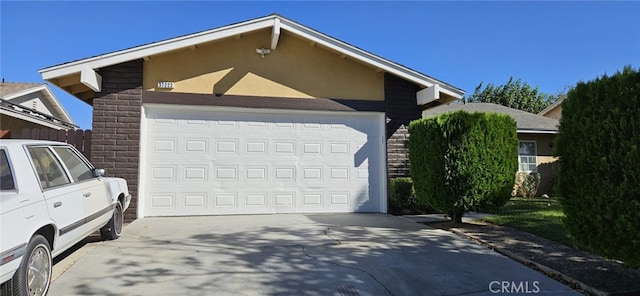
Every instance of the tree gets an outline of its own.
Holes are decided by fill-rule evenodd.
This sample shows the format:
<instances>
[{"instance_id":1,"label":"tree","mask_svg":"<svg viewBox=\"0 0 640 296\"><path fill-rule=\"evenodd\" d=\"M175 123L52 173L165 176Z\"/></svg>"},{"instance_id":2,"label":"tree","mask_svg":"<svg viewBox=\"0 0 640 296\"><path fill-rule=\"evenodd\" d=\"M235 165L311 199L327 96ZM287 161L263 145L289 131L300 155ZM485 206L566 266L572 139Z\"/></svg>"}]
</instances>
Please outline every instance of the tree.
<instances>
[{"instance_id":1,"label":"tree","mask_svg":"<svg viewBox=\"0 0 640 296\"><path fill-rule=\"evenodd\" d=\"M538 113L553 103L557 97L555 96L550 96L539 91L537 86L533 89L528 83L524 83L519 79L514 81L514 77L510 77L507 83L500 86L496 86L490 83L482 90L483 83L481 82L476 88L473 94L463 100L466 102L480 102L493 103L533 113Z\"/></svg>"},{"instance_id":2,"label":"tree","mask_svg":"<svg viewBox=\"0 0 640 296\"><path fill-rule=\"evenodd\" d=\"M605 75L592 81L578 83L563 102L562 117L555 143L554 152L559 158L559 167L556 190L566 215L565 224L572 237L580 244L603 255L620 259L632 266L640 267L640 85L640 69L635 70L626 66L623 71L609 77Z\"/></svg>"},{"instance_id":3,"label":"tree","mask_svg":"<svg viewBox=\"0 0 640 296\"><path fill-rule=\"evenodd\" d=\"M518 143L515 120L506 114L457 111L414 121L409 126L410 137L409 148L410 167L416 196L431 207L448 214L454 223L461 223L463 213L470 210L494 210L504 205L509 199L513 189L518 162L517 151Z\"/></svg>"}]
</instances>

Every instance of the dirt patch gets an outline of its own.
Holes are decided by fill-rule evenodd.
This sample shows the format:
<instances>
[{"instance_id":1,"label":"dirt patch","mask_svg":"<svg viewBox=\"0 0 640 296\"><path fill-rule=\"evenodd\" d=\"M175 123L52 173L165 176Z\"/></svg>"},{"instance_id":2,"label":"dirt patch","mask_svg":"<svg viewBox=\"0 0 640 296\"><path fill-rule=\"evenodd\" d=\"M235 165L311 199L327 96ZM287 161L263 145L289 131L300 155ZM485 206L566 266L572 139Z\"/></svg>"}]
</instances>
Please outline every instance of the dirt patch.
<instances>
[{"instance_id":1,"label":"dirt patch","mask_svg":"<svg viewBox=\"0 0 640 296\"><path fill-rule=\"evenodd\" d=\"M425 223L432 227L454 232L476 241L511 258L538 270L559 281L585 294L604 295L640 295L640 270L626 268L620 262L608 259L545 239L536 236L523 231L507 227L488 224L472 223L455 224L450 222Z\"/></svg>"}]
</instances>

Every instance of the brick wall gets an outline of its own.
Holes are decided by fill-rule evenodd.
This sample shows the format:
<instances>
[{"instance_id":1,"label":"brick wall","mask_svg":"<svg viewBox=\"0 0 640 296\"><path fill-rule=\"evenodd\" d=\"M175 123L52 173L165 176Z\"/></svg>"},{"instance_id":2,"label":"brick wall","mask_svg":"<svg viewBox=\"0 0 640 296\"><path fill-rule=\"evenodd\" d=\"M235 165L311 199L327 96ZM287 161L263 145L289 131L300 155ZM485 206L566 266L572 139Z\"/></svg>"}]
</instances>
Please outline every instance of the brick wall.
<instances>
[{"instance_id":1,"label":"brick wall","mask_svg":"<svg viewBox=\"0 0 640 296\"><path fill-rule=\"evenodd\" d=\"M384 86L385 94L385 107L387 119L386 131L387 145L387 166L388 178L401 177L406 177L410 176L409 162L408 157L408 146L409 134L407 129L410 122L421 117L421 110L416 101L416 92L420 90L419 86L390 74L386 73Z\"/></svg>"},{"instance_id":2,"label":"brick wall","mask_svg":"<svg viewBox=\"0 0 640 296\"><path fill-rule=\"evenodd\" d=\"M133 199L129 208L125 213L125 221L133 221L137 216L137 197L140 145L140 125L142 94L143 60L136 60L100 69L99 73L102 77L102 92L95 93L93 101L93 131L91 160L94 165L106 169L108 176L116 176L126 179Z\"/></svg>"}]
</instances>

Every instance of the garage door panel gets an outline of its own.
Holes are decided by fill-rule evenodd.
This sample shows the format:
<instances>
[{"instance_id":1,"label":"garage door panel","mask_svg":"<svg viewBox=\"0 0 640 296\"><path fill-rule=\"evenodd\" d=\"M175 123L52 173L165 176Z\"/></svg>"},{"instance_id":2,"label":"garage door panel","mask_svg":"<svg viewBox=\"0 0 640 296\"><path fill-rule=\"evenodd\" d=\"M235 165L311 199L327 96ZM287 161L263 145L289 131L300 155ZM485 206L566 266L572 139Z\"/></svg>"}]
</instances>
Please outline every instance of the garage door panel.
<instances>
[{"instance_id":1,"label":"garage door panel","mask_svg":"<svg viewBox=\"0 0 640 296\"><path fill-rule=\"evenodd\" d=\"M379 200L383 196L380 177L384 166L380 165L383 146L380 115L338 114L333 113L305 115L215 111L204 112L200 109L169 112L145 108L147 116L146 122L145 169L143 173L144 215L153 216L226 214L380 211Z\"/></svg>"}]
</instances>

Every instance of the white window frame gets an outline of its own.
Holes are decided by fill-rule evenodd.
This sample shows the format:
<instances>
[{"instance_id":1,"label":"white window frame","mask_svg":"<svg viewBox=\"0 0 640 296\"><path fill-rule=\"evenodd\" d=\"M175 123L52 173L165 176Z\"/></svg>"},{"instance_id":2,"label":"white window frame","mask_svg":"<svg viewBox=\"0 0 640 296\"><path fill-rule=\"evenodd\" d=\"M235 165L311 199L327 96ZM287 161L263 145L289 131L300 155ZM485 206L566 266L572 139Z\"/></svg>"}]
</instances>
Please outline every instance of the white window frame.
<instances>
[{"instance_id":1,"label":"white window frame","mask_svg":"<svg viewBox=\"0 0 640 296\"><path fill-rule=\"evenodd\" d=\"M518 171L520 172L533 173L537 172L538 168L537 163L537 142L534 140L519 140L518 149ZM520 145L523 143L533 143L534 151L533 150L533 155L523 154L520 153ZM525 163L523 163L522 159L523 157L527 157L529 161ZM532 164L534 165L534 169L532 171L530 168L531 163ZM528 169L523 169L523 165L525 165L529 166ZM530 161L533 160L533 162Z\"/></svg>"}]
</instances>

